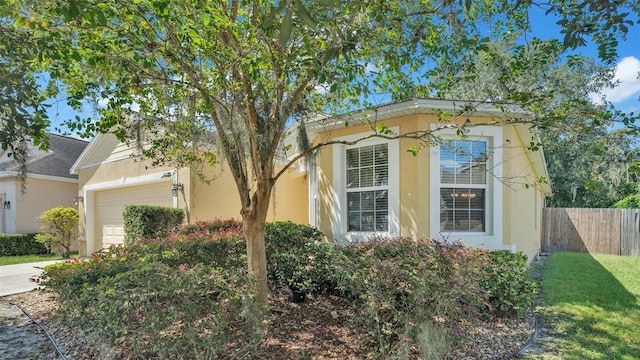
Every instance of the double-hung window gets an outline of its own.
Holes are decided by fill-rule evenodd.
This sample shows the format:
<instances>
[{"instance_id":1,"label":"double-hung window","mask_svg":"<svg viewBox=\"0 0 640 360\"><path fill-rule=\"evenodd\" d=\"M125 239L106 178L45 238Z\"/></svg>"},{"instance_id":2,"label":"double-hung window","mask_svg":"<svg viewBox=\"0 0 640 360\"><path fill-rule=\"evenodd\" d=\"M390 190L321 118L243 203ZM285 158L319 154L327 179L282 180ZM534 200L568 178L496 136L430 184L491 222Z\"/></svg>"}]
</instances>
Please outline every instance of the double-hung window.
<instances>
[{"instance_id":1,"label":"double-hung window","mask_svg":"<svg viewBox=\"0 0 640 360\"><path fill-rule=\"evenodd\" d=\"M503 171L503 128L496 126L473 126L466 129L466 138L459 138L455 129L439 129L434 132L444 140L432 149L430 161L430 236L436 237L441 236L454 240L463 239L469 246L483 246L491 248L499 248L502 241L503 223L503 186L500 181ZM438 124L432 124L432 129L437 129Z\"/></svg>"},{"instance_id":2,"label":"double-hung window","mask_svg":"<svg viewBox=\"0 0 640 360\"><path fill-rule=\"evenodd\" d=\"M487 166L487 142L483 140L454 139L440 145L439 158L440 169L439 173L440 181L440 232L479 232L483 233L487 231L487 201L488 189Z\"/></svg>"},{"instance_id":3,"label":"double-hung window","mask_svg":"<svg viewBox=\"0 0 640 360\"><path fill-rule=\"evenodd\" d=\"M346 149L346 182L347 232L389 232L389 150L387 142L379 144L355 147Z\"/></svg>"}]
</instances>

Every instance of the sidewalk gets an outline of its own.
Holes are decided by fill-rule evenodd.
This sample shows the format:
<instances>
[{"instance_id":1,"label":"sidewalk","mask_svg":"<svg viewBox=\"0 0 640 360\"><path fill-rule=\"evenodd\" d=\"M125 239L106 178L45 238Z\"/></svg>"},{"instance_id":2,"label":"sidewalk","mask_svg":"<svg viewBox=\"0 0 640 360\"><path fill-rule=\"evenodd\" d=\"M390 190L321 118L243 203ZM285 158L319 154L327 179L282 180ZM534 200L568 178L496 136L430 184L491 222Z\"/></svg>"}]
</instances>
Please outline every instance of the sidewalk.
<instances>
[{"instance_id":1,"label":"sidewalk","mask_svg":"<svg viewBox=\"0 0 640 360\"><path fill-rule=\"evenodd\" d=\"M57 260L53 261L49 261L30 263L0 266L0 297L34 290L41 285L30 280L31 276L41 275L43 270L44 266L56 263L64 260Z\"/></svg>"}]
</instances>

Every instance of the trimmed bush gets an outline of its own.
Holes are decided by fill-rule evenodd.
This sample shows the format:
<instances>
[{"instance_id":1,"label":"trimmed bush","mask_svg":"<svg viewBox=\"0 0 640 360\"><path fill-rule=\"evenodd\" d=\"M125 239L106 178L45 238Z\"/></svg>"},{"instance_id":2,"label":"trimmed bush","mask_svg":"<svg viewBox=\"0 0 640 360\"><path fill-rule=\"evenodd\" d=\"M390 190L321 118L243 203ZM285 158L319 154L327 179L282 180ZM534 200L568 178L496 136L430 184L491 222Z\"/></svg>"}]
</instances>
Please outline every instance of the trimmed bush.
<instances>
[{"instance_id":1,"label":"trimmed bush","mask_svg":"<svg viewBox=\"0 0 640 360\"><path fill-rule=\"evenodd\" d=\"M271 283L287 286L283 281L283 274L276 274L278 265L275 258L276 254L282 254L287 253L300 258L296 260L306 262L305 258L310 255L310 245L322 242L323 238L323 234L317 229L309 225L301 224L297 224L290 221L282 221L266 223L265 236L265 240L267 263L267 272L268 278Z\"/></svg>"},{"instance_id":2,"label":"trimmed bush","mask_svg":"<svg viewBox=\"0 0 640 360\"><path fill-rule=\"evenodd\" d=\"M35 236L36 241L44 244L48 249L52 249L55 253L66 258L70 258L72 244L77 241L79 231L78 227L79 217L79 213L76 209L68 207L56 207L45 211L39 216L40 228L40 233Z\"/></svg>"},{"instance_id":3,"label":"trimmed bush","mask_svg":"<svg viewBox=\"0 0 640 360\"><path fill-rule=\"evenodd\" d=\"M521 314L530 308L537 293L537 283L528 280L528 270L529 268L526 255L521 252L513 253L507 250L494 250L490 252L492 264L483 280L482 285L489 295L489 303L492 307L493 311L499 314L510 315Z\"/></svg>"},{"instance_id":4,"label":"trimmed bush","mask_svg":"<svg viewBox=\"0 0 640 360\"><path fill-rule=\"evenodd\" d=\"M172 231L176 229L182 222L184 218L184 211L181 209L159 206L141 205L130 205L125 207L123 214L125 235L124 244L127 246L132 244L143 238L158 238L167 236Z\"/></svg>"},{"instance_id":5,"label":"trimmed bush","mask_svg":"<svg viewBox=\"0 0 640 360\"><path fill-rule=\"evenodd\" d=\"M0 256L18 256L27 255L46 254L48 251L45 245L36 241L35 238L35 234L0 234Z\"/></svg>"},{"instance_id":6,"label":"trimmed bush","mask_svg":"<svg viewBox=\"0 0 640 360\"><path fill-rule=\"evenodd\" d=\"M323 234L317 229L309 225L293 223L292 221L266 222L265 239L267 254L272 253L276 253L289 252L294 253L302 251L310 244L322 242Z\"/></svg>"}]
</instances>

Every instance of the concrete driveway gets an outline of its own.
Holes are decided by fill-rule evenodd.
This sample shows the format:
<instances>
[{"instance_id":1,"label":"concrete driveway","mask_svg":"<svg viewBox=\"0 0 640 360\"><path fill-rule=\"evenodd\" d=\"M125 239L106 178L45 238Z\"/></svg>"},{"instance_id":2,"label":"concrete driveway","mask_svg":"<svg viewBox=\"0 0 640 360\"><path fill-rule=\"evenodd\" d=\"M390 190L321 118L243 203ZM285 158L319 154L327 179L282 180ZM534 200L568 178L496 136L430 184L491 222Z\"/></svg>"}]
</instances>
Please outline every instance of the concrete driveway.
<instances>
[{"instance_id":1,"label":"concrete driveway","mask_svg":"<svg viewBox=\"0 0 640 360\"><path fill-rule=\"evenodd\" d=\"M59 260L57 261L50 261L30 263L0 266L0 296L5 296L30 291L40 286L39 284L32 281L29 279L33 276L41 275L43 271L43 267L63 260Z\"/></svg>"}]
</instances>

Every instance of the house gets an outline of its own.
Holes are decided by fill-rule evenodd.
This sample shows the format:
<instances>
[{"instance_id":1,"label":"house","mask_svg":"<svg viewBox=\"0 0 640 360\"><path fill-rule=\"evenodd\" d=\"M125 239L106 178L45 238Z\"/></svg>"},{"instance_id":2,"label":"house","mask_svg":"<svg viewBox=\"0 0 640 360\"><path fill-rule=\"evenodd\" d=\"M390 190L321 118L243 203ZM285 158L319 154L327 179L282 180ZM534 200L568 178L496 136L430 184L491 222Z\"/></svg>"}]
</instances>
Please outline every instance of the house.
<instances>
[{"instance_id":1,"label":"house","mask_svg":"<svg viewBox=\"0 0 640 360\"><path fill-rule=\"evenodd\" d=\"M22 180L20 176L20 170L13 158L8 156L8 151L0 152L0 233L34 233L39 231L39 225L38 218L41 213L51 208L59 206L74 207L74 199L78 191L78 177L69 173L70 168L89 142L73 138L54 134L48 134L50 147L46 152L30 145L24 191L22 187Z\"/></svg>"},{"instance_id":2,"label":"house","mask_svg":"<svg viewBox=\"0 0 640 360\"><path fill-rule=\"evenodd\" d=\"M416 98L382 105L375 108L336 117L314 119L305 124L313 143L327 142L310 166L297 164L279 179L273 194L268 220L290 220L316 226L331 240L338 242L364 241L373 234L409 237L432 237L463 241L469 245L523 252L533 259L539 250L541 213L545 197L550 191L543 152L533 149L538 142L536 134L527 126L509 120L528 115L513 109L506 111L487 105L465 110L465 105L449 101ZM240 203L232 177L225 165L206 170L217 178L209 185L200 181L190 169L149 168L146 161L136 161L135 150L108 134L97 136L71 169L79 175L85 243L87 254L110 244L122 243L124 234L122 212L126 204L153 204L185 208L188 222L223 217L239 217ZM424 147L418 140L409 138L395 139L373 136L372 124L390 134L433 132L433 145ZM459 130L464 123L465 131Z\"/></svg>"},{"instance_id":3,"label":"house","mask_svg":"<svg viewBox=\"0 0 640 360\"><path fill-rule=\"evenodd\" d=\"M498 108L487 104L468 109L465 102L416 98L384 104L373 109L309 123L306 128L313 133L315 143L336 142L322 149L310 177L310 222L324 232L328 238L343 242L360 241L375 233L387 234L393 237L436 238L451 241L461 240L471 246L522 251L532 260L540 248L542 210L545 196L551 192L544 156L536 133L526 124L520 124L511 120L529 115L514 108ZM372 124L397 134L433 132L432 146L424 146L418 140L407 138L392 140L376 137L355 143L351 142L372 135Z\"/></svg>"},{"instance_id":4,"label":"house","mask_svg":"<svg viewBox=\"0 0 640 360\"><path fill-rule=\"evenodd\" d=\"M123 244L124 238L124 221L122 215L126 205L154 205L184 208L186 217L185 221L189 223L218 218L240 218L241 203L231 172L226 165L211 167L202 170L206 179L216 179L208 183L202 179L194 169L184 168L177 169L167 166L151 166L151 162L140 158L138 149L134 146L119 141L114 134L106 133L95 137L71 168L71 172L78 175L79 181L80 219L80 253L83 257L108 246ZM306 174L298 169L291 169L278 182L274 190L268 218L269 221L286 220L302 223L308 222L308 212L306 206L308 195Z\"/></svg>"}]
</instances>

